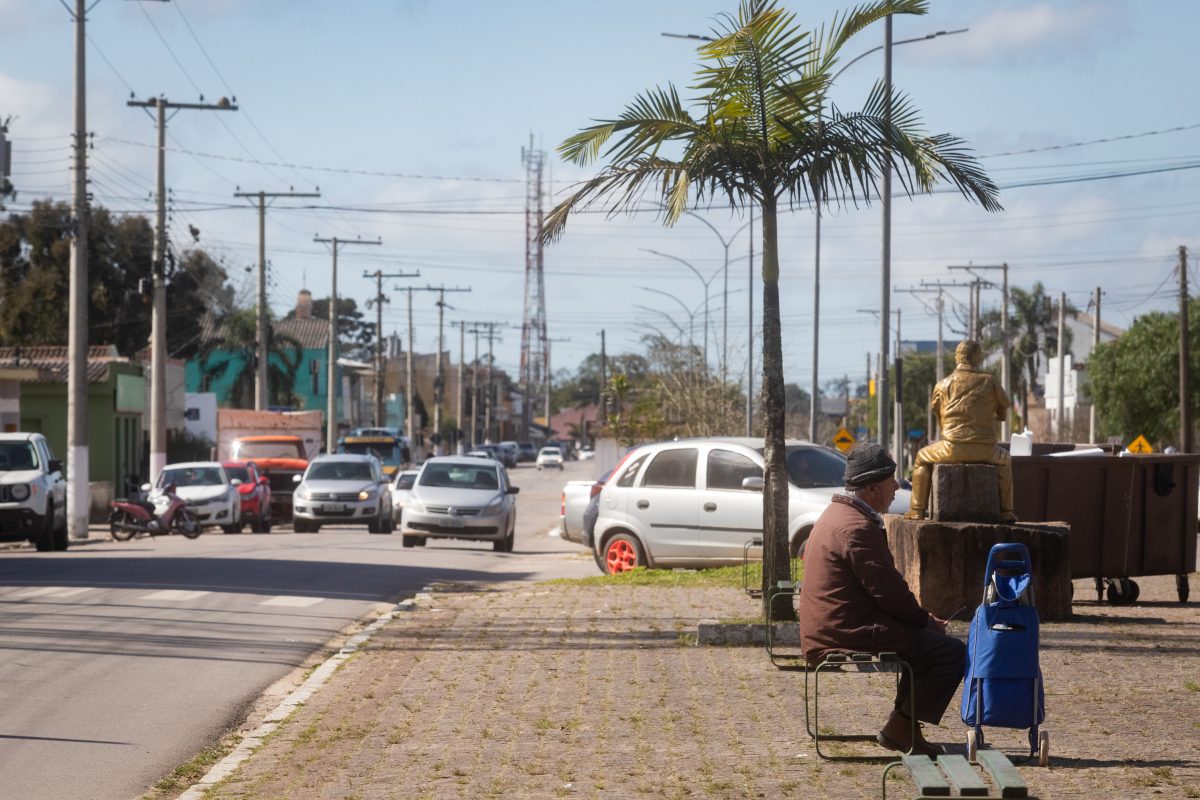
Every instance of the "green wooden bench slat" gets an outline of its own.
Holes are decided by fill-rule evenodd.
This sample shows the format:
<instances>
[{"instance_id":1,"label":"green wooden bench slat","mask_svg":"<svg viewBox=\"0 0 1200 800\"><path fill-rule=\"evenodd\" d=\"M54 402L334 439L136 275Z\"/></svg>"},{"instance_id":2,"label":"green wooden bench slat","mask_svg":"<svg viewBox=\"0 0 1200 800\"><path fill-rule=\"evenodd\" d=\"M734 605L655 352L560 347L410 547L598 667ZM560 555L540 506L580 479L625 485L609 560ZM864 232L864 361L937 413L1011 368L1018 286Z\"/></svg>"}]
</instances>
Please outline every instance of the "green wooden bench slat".
<instances>
[{"instance_id":1,"label":"green wooden bench slat","mask_svg":"<svg viewBox=\"0 0 1200 800\"><path fill-rule=\"evenodd\" d=\"M994 750L978 750L977 758L987 771L1000 789L1002 798L1028 798L1028 787L1012 763L1002 752Z\"/></svg>"},{"instance_id":2,"label":"green wooden bench slat","mask_svg":"<svg viewBox=\"0 0 1200 800\"><path fill-rule=\"evenodd\" d=\"M906 755L901 758L904 766L909 772L918 789L920 795L928 797L951 797L950 787L938 768L927 756L919 755Z\"/></svg>"},{"instance_id":3,"label":"green wooden bench slat","mask_svg":"<svg viewBox=\"0 0 1200 800\"><path fill-rule=\"evenodd\" d=\"M960 755L942 755L937 757L937 762L957 790L959 795L965 797L988 797L989 789L964 757Z\"/></svg>"}]
</instances>

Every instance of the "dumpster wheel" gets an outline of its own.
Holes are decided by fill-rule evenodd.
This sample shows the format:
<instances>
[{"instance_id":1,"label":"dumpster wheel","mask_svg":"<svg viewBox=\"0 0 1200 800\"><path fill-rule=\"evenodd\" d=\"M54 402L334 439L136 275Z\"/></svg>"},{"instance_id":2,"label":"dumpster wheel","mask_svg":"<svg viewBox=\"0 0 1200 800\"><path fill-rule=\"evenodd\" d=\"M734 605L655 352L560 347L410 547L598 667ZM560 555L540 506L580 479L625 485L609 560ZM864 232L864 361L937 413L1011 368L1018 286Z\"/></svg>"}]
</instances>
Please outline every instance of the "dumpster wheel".
<instances>
[{"instance_id":1,"label":"dumpster wheel","mask_svg":"<svg viewBox=\"0 0 1200 800\"><path fill-rule=\"evenodd\" d=\"M1108 579L1107 594L1108 602L1113 605L1131 605L1135 603L1140 595L1140 588L1137 582L1127 577Z\"/></svg>"},{"instance_id":2,"label":"dumpster wheel","mask_svg":"<svg viewBox=\"0 0 1200 800\"><path fill-rule=\"evenodd\" d=\"M1180 604L1188 601L1190 593L1188 578L1188 574L1178 574L1176 577L1176 584Z\"/></svg>"}]
</instances>

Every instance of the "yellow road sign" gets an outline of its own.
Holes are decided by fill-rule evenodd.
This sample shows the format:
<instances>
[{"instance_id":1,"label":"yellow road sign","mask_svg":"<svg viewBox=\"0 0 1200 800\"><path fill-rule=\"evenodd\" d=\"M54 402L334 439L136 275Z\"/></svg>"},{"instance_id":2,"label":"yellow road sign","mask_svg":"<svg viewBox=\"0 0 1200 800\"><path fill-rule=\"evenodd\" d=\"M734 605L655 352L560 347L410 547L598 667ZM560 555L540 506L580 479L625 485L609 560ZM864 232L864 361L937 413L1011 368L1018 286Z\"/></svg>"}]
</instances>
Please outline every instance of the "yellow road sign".
<instances>
[{"instance_id":1,"label":"yellow road sign","mask_svg":"<svg viewBox=\"0 0 1200 800\"><path fill-rule=\"evenodd\" d=\"M1144 436L1140 435L1130 443L1127 449L1129 452L1143 454L1154 452L1153 448Z\"/></svg>"},{"instance_id":2,"label":"yellow road sign","mask_svg":"<svg viewBox=\"0 0 1200 800\"><path fill-rule=\"evenodd\" d=\"M844 426L837 431L833 438L834 445L842 452L847 452L856 442L855 438Z\"/></svg>"}]
</instances>

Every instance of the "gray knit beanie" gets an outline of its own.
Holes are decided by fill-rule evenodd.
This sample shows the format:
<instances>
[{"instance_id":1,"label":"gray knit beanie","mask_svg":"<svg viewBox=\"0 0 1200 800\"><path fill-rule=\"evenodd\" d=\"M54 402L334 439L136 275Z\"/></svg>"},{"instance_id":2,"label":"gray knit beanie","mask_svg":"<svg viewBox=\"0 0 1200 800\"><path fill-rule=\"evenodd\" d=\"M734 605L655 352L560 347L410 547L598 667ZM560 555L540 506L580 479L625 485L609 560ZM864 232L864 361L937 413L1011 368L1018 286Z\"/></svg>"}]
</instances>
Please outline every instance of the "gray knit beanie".
<instances>
[{"instance_id":1,"label":"gray knit beanie","mask_svg":"<svg viewBox=\"0 0 1200 800\"><path fill-rule=\"evenodd\" d=\"M845 488L849 490L861 489L893 475L896 469L896 463L888 454L883 446L873 443L865 443L855 447L848 454L844 480Z\"/></svg>"}]
</instances>

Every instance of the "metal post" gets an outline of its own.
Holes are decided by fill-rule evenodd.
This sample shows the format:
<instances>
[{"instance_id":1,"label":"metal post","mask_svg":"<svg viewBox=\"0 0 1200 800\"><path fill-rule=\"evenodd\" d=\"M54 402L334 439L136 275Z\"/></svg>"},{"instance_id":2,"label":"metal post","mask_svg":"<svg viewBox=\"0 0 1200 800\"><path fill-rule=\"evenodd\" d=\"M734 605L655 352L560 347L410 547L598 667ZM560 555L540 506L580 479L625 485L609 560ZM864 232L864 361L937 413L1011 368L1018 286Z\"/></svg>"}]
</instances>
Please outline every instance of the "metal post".
<instances>
[{"instance_id":1,"label":"metal post","mask_svg":"<svg viewBox=\"0 0 1200 800\"><path fill-rule=\"evenodd\" d=\"M413 289L409 286L406 290L407 300L408 343L406 350L406 388L405 407L406 435L409 440L410 448L416 448L414 421L413 359L414 339L412 304L412 297Z\"/></svg>"},{"instance_id":2,"label":"metal post","mask_svg":"<svg viewBox=\"0 0 1200 800\"><path fill-rule=\"evenodd\" d=\"M480 398L478 384L479 340L479 332L478 328L473 328L474 338L474 358L472 368L472 389L470 439L472 450L477 444L479 412L478 411Z\"/></svg>"},{"instance_id":3,"label":"metal post","mask_svg":"<svg viewBox=\"0 0 1200 800\"><path fill-rule=\"evenodd\" d=\"M1009 300L1008 263L1003 263L1002 268L1002 298L1001 321L1002 357L1002 386L1009 401L1001 428L1002 441L1010 440L1012 407L1011 358L1009 332Z\"/></svg>"},{"instance_id":4,"label":"metal post","mask_svg":"<svg viewBox=\"0 0 1200 800\"><path fill-rule=\"evenodd\" d=\"M1101 304L1101 287L1096 287L1094 294L1094 312L1092 350L1089 356L1089 362L1094 355L1100 342ZM1089 411L1089 443L1096 443L1096 409L1094 396Z\"/></svg>"},{"instance_id":5,"label":"metal post","mask_svg":"<svg viewBox=\"0 0 1200 800\"><path fill-rule=\"evenodd\" d=\"M1187 262L1187 248L1180 245L1179 250L1180 340L1179 355L1180 435L1180 453L1188 453L1192 452L1192 419L1190 403L1190 365L1189 308Z\"/></svg>"},{"instance_id":6,"label":"metal post","mask_svg":"<svg viewBox=\"0 0 1200 800\"><path fill-rule=\"evenodd\" d=\"M821 210L819 190L817 192L815 207L816 226L815 231L813 315L812 369L809 436L810 441L817 442L817 420L820 410L819 396L820 392L818 371L819 361L819 342L820 296Z\"/></svg>"},{"instance_id":7,"label":"metal post","mask_svg":"<svg viewBox=\"0 0 1200 800\"><path fill-rule=\"evenodd\" d=\"M74 141L75 170L72 193L74 232L70 255L68 345L67 489L67 510L68 535L73 539L88 539L89 485L89 454L87 417L88 395L87 365L88 361L88 259L89 215L86 163L87 143L86 114L86 0L75 0ZM124 476L115 476L114 484L118 483Z\"/></svg>"},{"instance_id":8,"label":"metal post","mask_svg":"<svg viewBox=\"0 0 1200 800\"><path fill-rule=\"evenodd\" d=\"M1055 441L1064 441L1065 411L1065 374L1066 370L1065 357L1065 292L1060 292L1058 315L1058 328L1057 332L1058 338L1057 348L1058 364L1058 380L1057 419L1055 429Z\"/></svg>"},{"instance_id":9,"label":"metal post","mask_svg":"<svg viewBox=\"0 0 1200 800\"><path fill-rule=\"evenodd\" d=\"M458 430L464 432L466 428L464 417L464 400L465 386L464 382L465 372L465 322L460 321L460 355L458 367L458 375L456 391L457 411L456 417ZM456 452L461 455L465 452L463 436L457 436Z\"/></svg>"},{"instance_id":10,"label":"metal post","mask_svg":"<svg viewBox=\"0 0 1200 800\"><path fill-rule=\"evenodd\" d=\"M882 261L880 337L880 353L881 365L878 384L878 435L880 444L887 448L889 430L889 390L887 372L890 344L889 339L891 276L891 208L892 175L890 168L884 170L882 184L883 223L882 228ZM890 126L892 113L892 16L885 17L884 72L885 107L884 112L885 123Z\"/></svg>"}]
</instances>

